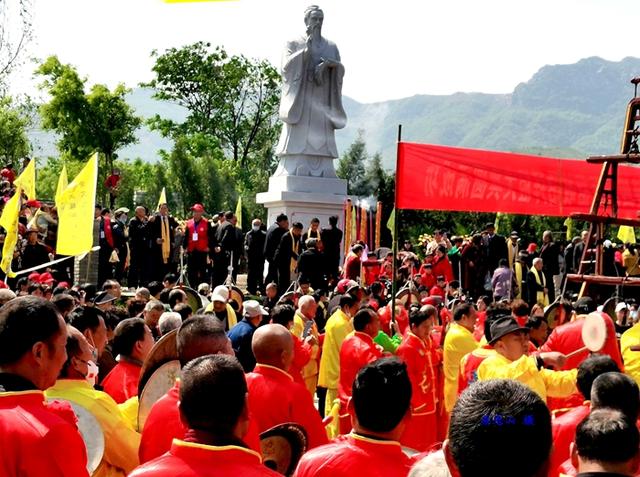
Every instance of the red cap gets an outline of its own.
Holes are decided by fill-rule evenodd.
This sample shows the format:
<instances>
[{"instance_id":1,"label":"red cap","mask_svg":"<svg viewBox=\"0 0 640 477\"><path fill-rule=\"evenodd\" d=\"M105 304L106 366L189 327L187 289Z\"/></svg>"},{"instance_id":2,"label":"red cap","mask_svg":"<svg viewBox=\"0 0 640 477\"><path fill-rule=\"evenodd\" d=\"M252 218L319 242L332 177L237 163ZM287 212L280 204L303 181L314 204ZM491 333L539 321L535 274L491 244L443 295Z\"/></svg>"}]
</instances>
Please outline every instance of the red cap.
<instances>
[{"instance_id":1,"label":"red cap","mask_svg":"<svg viewBox=\"0 0 640 477\"><path fill-rule=\"evenodd\" d=\"M205 210L202 204L194 204L191 208L192 211L197 212L205 212Z\"/></svg>"},{"instance_id":2,"label":"red cap","mask_svg":"<svg viewBox=\"0 0 640 477\"><path fill-rule=\"evenodd\" d=\"M61 288L69 289L69 283L63 281L58 284L58 287Z\"/></svg>"},{"instance_id":3,"label":"red cap","mask_svg":"<svg viewBox=\"0 0 640 477\"><path fill-rule=\"evenodd\" d=\"M32 272L33 273L29 274L28 279L30 282L40 282L40 274L37 272Z\"/></svg>"},{"instance_id":4,"label":"red cap","mask_svg":"<svg viewBox=\"0 0 640 477\"><path fill-rule=\"evenodd\" d=\"M26 205L29 207L39 208L41 207L41 203L37 200L33 199L32 200L28 200L25 204Z\"/></svg>"},{"instance_id":5,"label":"red cap","mask_svg":"<svg viewBox=\"0 0 640 477\"><path fill-rule=\"evenodd\" d=\"M39 282L43 284L51 283L55 281L51 274L52 273L44 272L46 273L42 273L39 278Z\"/></svg>"},{"instance_id":6,"label":"red cap","mask_svg":"<svg viewBox=\"0 0 640 477\"><path fill-rule=\"evenodd\" d=\"M431 305L436 307L440 305L442 300L441 297L435 296L429 296L424 298L420 301L421 305Z\"/></svg>"},{"instance_id":7,"label":"red cap","mask_svg":"<svg viewBox=\"0 0 640 477\"><path fill-rule=\"evenodd\" d=\"M0 289L7 289L9 288L5 282L1 280L0 281Z\"/></svg>"}]
</instances>

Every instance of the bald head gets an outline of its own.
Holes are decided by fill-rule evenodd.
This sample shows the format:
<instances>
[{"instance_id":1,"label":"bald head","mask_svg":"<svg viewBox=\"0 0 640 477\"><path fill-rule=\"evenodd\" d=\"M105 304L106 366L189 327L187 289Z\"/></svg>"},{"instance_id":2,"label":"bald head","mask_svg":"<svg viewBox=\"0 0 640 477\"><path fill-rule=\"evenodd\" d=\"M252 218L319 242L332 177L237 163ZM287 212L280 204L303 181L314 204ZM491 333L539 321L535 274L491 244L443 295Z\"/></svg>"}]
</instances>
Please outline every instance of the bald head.
<instances>
[{"instance_id":1,"label":"bald head","mask_svg":"<svg viewBox=\"0 0 640 477\"><path fill-rule=\"evenodd\" d=\"M284 326L277 324L267 324L257 329L254 334L252 340L252 350L258 364L263 364L276 367L288 372L293 356L293 339L290 332Z\"/></svg>"}]
</instances>

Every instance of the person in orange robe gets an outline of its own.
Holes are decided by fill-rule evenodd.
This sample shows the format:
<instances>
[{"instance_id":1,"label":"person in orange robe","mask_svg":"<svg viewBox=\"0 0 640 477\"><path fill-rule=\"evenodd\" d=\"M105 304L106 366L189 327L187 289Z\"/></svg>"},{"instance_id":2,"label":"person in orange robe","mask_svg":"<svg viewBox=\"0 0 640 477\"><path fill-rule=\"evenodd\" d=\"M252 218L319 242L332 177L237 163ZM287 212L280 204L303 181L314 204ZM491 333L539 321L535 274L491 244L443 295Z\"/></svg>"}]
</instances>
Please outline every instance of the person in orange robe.
<instances>
[{"instance_id":1,"label":"person in orange robe","mask_svg":"<svg viewBox=\"0 0 640 477\"><path fill-rule=\"evenodd\" d=\"M243 370L235 357L218 354L199 357L188 363L183 370L179 398L179 413L187 429L183 439L174 439L168 452L134 470L129 477L159 477L192 476L211 477L215 476L276 477L280 475L263 465L260 454L250 449L243 440L247 432L250 419L247 402L247 386Z\"/></svg>"},{"instance_id":2,"label":"person in orange robe","mask_svg":"<svg viewBox=\"0 0 640 477\"><path fill-rule=\"evenodd\" d=\"M373 310L365 308L358 311L353 319L354 333L345 339L340 350L340 373L338 390L341 408L339 434L348 434L351 429L351 417L347 409L352 393L352 386L358 372L366 365L382 357L382 349L372 340L377 336L380 329L380 318Z\"/></svg>"},{"instance_id":3,"label":"person in orange robe","mask_svg":"<svg viewBox=\"0 0 640 477\"><path fill-rule=\"evenodd\" d=\"M43 391L54 384L66 360L67 329L62 317L51 302L32 296L13 299L1 307L0 314L0 473L3 477L88 477L86 448L75 424L76 418L70 406L63 402L47 403Z\"/></svg>"},{"instance_id":4,"label":"person in orange robe","mask_svg":"<svg viewBox=\"0 0 640 477\"><path fill-rule=\"evenodd\" d=\"M117 325L114 331L113 354L119 357L119 362L104 379L102 384L105 392L111 396L119 405L130 398L138 395L138 386L142 364L154 345L154 339L151 331L142 318L130 318L124 320Z\"/></svg>"},{"instance_id":5,"label":"person in orange robe","mask_svg":"<svg viewBox=\"0 0 640 477\"><path fill-rule=\"evenodd\" d=\"M140 463L145 463L169 451L173 440L183 438L187 429L181 422L178 407L180 388L180 380L159 400L154 404L143 427L139 452ZM176 337L178 357L182 366L195 358L211 354L223 354L234 356L231 343L225 332L223 325L207 316L197 315L184 321L179 329ZM245 439L252 449L260 451L259 440L257 436L257 431L253 430Z\"/></svg>"},{"instance_id":6,"label":"person in orange robe","mask_svg":"<svg viewBox=\"0 0 640 477\"><path fill-rule=\"evenodd\" d=\"M292 376L287 373L293 358L293 339L291 333L280 324L267 324L257 329L252 338L252 350L257 362L254 371L246 375L248 390L249 408L252 418L260 434L278 425L291 422L301 425L307 431L309 449L329 442L319 414L315 408L312 398L303 384L294 382Z\"/></svg>"},{"instance_id":7,"label":"person in orange robe","mask_svg":"<svg viewBox=\"0 0 640 477\"><path fill-rule=\"evenodd\" d=\"M399 439L410 416L411 385L405 364L396 358L382 358L360 369L353 384L353 395L348 407L353 419L353 431L348 435L339 437L331 443L311 450L302 457L293 477L351 477L360 475L370 477L406 477L413 462L402 450Z\"/></svg>"},{"instance_id":8,"label":"person in orange robe","mask_svg":"<svg viewBox=\"0 0 640 477\"><path fill-rule=\"evenodd\" d=\"M411 419L401 439L403 445L422 452L431 448L437 441L437 429L436 408L438 401L438 390L437 369L441 361L441 353L435 348L430 336L437 313L436 308L431 305L426 305L421 308L412 310L409 316L410 328L396 354L406 363L412 387L411 410Z\"/></svg>"}]
</instances>

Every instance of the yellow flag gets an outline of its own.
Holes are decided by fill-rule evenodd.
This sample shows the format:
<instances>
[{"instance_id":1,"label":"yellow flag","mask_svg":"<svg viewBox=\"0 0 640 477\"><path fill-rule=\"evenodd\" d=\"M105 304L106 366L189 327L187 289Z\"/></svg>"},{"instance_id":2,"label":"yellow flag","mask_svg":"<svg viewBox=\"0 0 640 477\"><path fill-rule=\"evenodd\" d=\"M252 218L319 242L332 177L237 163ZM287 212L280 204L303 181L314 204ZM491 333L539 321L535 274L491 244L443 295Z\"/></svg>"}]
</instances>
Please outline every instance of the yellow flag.
<instances>
[{"instance_id":1,"label":"yellow flag","mask_svg":"<svg viewBox=\"0 0 640 477\"><path fill-rule=\"evenodd\" d=\"M55 201L57 205L62 194L68 185L68 178L67 174L66 165L64 164L61 172L59 178L55 195Z\"/></svg>"},{"instance_id":2,"label":"yellow flag","mask_svg":"<svg viewBox=\"0 0 640 477\"><path fill-rule=\"evenodd\" d=\"M617 236L623 243L627 243L634 244L636 243L635 231L633 227L621 225L619 228Z\"/></svg>"},{"instance_id":3,"label":"yellow flag","mask_svg":"<svg viewBox=\"0 0 640 477\"><path fill-rule=\"evenodd\" d=\"M386 224L386 227L391 233L393 240L395 240L395 228L394 230L395 214L396 213L395 208L393 208L391 213Z\"/></svg>"},{"instance_id":4,"label":"yellow flag","mask_svg":"<svg viewBox=\"0 0 640 477\"><path fill-rule=\"evenodd\" d=\"M36 200L36 195L35 184L36 180L35 163L35 159L32 159L27 166L14 182L15 185L21 187L29 200Z\"/></svg>"},{"instance_id":5,"label":"yellow flag","mask_svg":"<svg viewBox=\"0 0 640 477\"><path fill-rule=\"evenodd\" d=\"M21 199L22 189L18 187L13 197L6 203L0 219L0 224L6 231L6 236L2 250L2 259L0 263L0 268L5 272L8 277L14 277L15 273L11 269L11 263L13 259L13 255L18 239L18 220L21 207Z\"/></svg>"},{"instance_id":6,"label":"yellow flag","mask_svg":"<svg viewBox=\"0 0 640 477\"><path fill-rule=\"evenodd\" d=\"M57 202L59 221L57 245L56 250L58 254L70 256L78 255L90 251L93 245L93 232L97 178L98 174L98 156L96 152L74 179L61 194Z\"/></svg>"},{"instance_id":7,"label":"yellow flag","mask_svg":"<svg viewBox=\"0 0 640 477\"><path fill-rule=\"evenodd\" d=\"M500 220L503 214L499 212L497 214L496 212L496 217L494 223L495 233L498 234L499 228Z\"/></svg>"},{"instance_id":8,"label":"yellow flag","mask_svg":"<svg viewBox=\"0 0 640 477\"><path fill-rule=\"evenodd\" d=\"M166 195L166 191L164 187L163 188L160 195L156 211L159 211L161 205L167 203Z\"/></svg>"},{"instance_id":9,"label":"yellow flag","mask_svg":"<svg viewBox=\"0 0 640 477\"><path fill-rule=\"evenodd\" d=\"M237 227L241 229L242 229L242 198L243 197L239 196L237 205L235 213L235 215L237 218Z\"/></svg>"},{"instance_id":10,"label":"yellow flag","mask_svg":"<svg viewBox=\"0 0 640 477\"><path fill-rule=\"evenodd\" d=\"M569 216L564 222L564 226L566 226L566 240L570 242L573 238L573 220Z\"/></svg>"}]
</instances>

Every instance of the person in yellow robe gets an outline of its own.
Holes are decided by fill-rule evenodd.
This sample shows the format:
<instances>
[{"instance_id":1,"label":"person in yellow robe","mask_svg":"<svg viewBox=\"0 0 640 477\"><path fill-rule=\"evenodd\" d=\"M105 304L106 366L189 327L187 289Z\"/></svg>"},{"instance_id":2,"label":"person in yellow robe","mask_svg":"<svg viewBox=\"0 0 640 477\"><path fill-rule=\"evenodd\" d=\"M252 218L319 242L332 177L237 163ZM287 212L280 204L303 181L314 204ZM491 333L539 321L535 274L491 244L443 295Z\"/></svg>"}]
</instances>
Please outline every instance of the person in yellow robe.
<instances>
[{"instance_id":1,"label":"person in yellow robe","mask_svg":"<svg viewBox=\"0 0 640 477\"><path fill-rule=\"evenodd\" d=\"M320 352L319 343L319 333L314 318L316 314L317 306L314 298L309 295L304 295L298 301L298 308L294 316L294 322L290 332L304 342L309 337L311 337L308 342L310 346L310 360L302 369L302 375L305 385L312 397L315 394L318 380L318 371L319 367L318 360Z\"/></svg>"},{"instance_id":2,"label":"person in yellow robe","mask_svg":"<svg viewBox=\"0 0 640 477\"><path fill-rule=\"evenodd\" d=\"M620 347L624 364L624 372L634 379L634 381L640 385L640 323L638 323L623 333L620 340Z\"/></svg>"},{"instance_id":3,"label":"person in yellow robe","mask_svg":"<svg viewBox=\"0 0 640 477\"><path fill-rule=\"evenodd\" d=\"M492 340L488 343L494 347L496 354L485 359L478 368L478 380L483 381L491 379L511 379L516 380L527 386L535 392L546 402L547 397L566 397L576 392L577 369L565 371L553 371L543 367L546 362L561 366L566 359L561 353L547 353L547 359L540 356L527 356L529 347L528 328L520 327L513 317L502 317L491 324L491 334Z\"/></svg>"},{"instance_id":4,"label":"person in yellow robe","mask_svg":"<svg viewBox=\"0 0 640 477\"><path fill-rule=\"evenodd\" d=\"M444 394L445 408L447 412L451 412L457 399L458 379L461 359L467 354L475 350L479 345L473 335L474 328L477 318L477 314L475 308L470 304L464 303L459 305L454 309L453 316L453 320L445 336L444 343L443 357L444 385Z\"/></svg>"},{"instance_id":5,"label":"person in yellow robe","mask_svg":"<svg viewBox=\"0 0 640 477\"><path fill-rule=\"evenodd\" d=\"M347 293L341 297L339 302L340 308L335 311L328 320L325 327L325 334L322 351L319 374L318 385L327 389L325 409L325 415L330 415L334 402L338 397L338 388L340 372L340 349L347 336L354 331L353 325L350 318L355 314L359 306L358 300Z\"/></svg>"},{"instance_id":6,"label":"person in yellow robe","mask_svg":"<svg viewBox=\"0 0 640 477\"><path fill-rule=\"evenodd\" d=\"M74 328L68 326L69 334L66 346L68 357L60 376L53 387L49 388L45 393L46 397L65 400L80 405L91 413L97 420L101 427L104 434L105 446L104 454L102 461L92 475L94 477L124 477L139 465L138 452L140 441L140 435L133 429L128 421L122 414L117 404L108 394L94 389L92 383L86 379L97 376L97 369L92 367L92 348L82 334Z\"/></svg>"}]
</instances>

